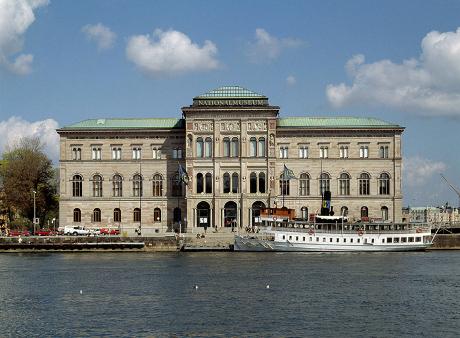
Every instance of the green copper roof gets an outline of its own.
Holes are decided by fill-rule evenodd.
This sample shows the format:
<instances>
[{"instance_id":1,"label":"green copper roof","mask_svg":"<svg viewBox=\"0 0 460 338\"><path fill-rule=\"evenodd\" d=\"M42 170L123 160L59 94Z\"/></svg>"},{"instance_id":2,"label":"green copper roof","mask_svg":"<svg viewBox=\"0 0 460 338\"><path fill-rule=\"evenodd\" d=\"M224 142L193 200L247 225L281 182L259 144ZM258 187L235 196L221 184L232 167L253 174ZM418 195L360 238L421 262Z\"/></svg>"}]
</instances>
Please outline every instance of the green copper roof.
<instances>
[{"instance_id":1,"label":"green copper roof","mask_svg":"<svg viewBox=\"0 0 460 338\"><path fill-rule=\"evenodd\" d=\"M278 127L309 128L402 128L398 125L394 124L375 118L355 117L343 116L345 117L291 117L278 119L277 124Z\"/></svg>"},{"instance_id":2,"label":"green copper roof","mask_svg":"<svg viewBox=\"0 0 460 338\"><path fill-rule=\"evenodd\" d=\"M264 96L239 86L223 86L198 96L194 99L199 99L222 98L263 98L267 98Z\"/></svg>"},{"instance_id":3,"label":"green copper roof","mask_svg":"<svg viewBox=\"0 0 460 338\"><path fill-rule=\"evenodd\" d=\"M101 118L103 119L89 119L63 127L62 130L73 129L145 129L161 129L184 128L184 120L175 118L111 118L107 119Z\"/></svg>"}]
</instances>

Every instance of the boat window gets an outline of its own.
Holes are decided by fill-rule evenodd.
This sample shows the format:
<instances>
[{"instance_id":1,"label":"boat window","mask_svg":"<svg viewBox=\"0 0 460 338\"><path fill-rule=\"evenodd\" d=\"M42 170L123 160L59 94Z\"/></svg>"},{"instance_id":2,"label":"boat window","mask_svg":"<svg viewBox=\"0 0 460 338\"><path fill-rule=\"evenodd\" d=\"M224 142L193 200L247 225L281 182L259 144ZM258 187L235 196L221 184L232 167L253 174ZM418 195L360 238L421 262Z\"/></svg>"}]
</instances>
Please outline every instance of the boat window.
<instances>
[{"instance_id":1,"label":"boat window","mask_svg":"<svg viewBox=\"0 0 460 338\"><path fill-rule=\"evenodd\" d=\"M326 242L326 238L323 237L323 242Z\"/></svg>"},{"instance_id":2,"label":"boat window","mask_svg":"<svg viewBox=\"0 0 460 338\"><path fill-rule=\"evenodd\" d=\"M300 240L299 239L298 235L297 237L296 235L296 241Z\"/></svg>"},{"instance_id":3,"label":"boat window","mask_svg":"<svg viewBox=\"0 0 460 338\"><path fill-rule=\"evenodd\" d=\"M333 238L330 238L330 242L334 241L333 240Z\"/></svg>"},{"instance_id":4,"label":"boat window","mask_svg":"<svg viewBox=\"0 0 460 338\"><path fill-rule=\"evenodd\" d=\"M309 237L309 241L311 242L312 241L312 237Z\"/></svg>"},{"instance_id":5,"label":"boat window","mask_svg":"<svg viewBox=\"0 0 460 338\"><path fill-rule=\"evenodd\" d=\"M374 244L374 239L372 237L371 243Z\"/></svg>"},{"instance_id":6,"label":"boat window","mask_svg":"<svg viewBox=\"0 0 460 338\"><path fill-rule=\"evenodd\" d=\"M401 240L402 243L406 243L407 242L407 238L406 237L402 237Z\"/></svg>"},{"instance_id":7,"label":"boat window","mask_svg":"<svg viewBox=\"0 0 460 338\"><path fill-rule=\"evenodd\" d=\"M339 238L337 238L336 240L337 244L339 242Z\"/></svg>"},{"instance_id":8,"label":"boat window","mask_svg":"<svg viewBox=\"0 0 460 338\"><path fill-rule=\"evenodd\" d=\"M285 235L284 236L283 234L282 239L285 240Z\"/></svg>"},{"instance_id":9,"label":"boat window","mask_svg":"<svg viewBox=\"0 0 460 338\"><path fill-rule=\"evenodd\" d=\"M303 239L304 243L306 239L305 238L304 236Z\"/></svg>"},{"instance_id":10,"label":"boat window","mask_svg":"<svg viewBox=\"0 0 460 338\"><path fill-rule=\"evenodd\" d=\"M394 243L399 243L399 238L394 238Z\"/></svg>"},{"instance_id":11,"label":"boat window","mask_svg":"<svg viewBox=\"0 0 460 338\"><path fill-rule=\"evenodd\" d=\"M353 238L351 238L350 241L350 243L353 243Z\"/></svg>"},{"instance_id":12,"label":"boat window","mask_svg":"<svg viewBox=\"0 0 460 338\"><path fill-rule=\"evenodd\" d=\"M408 237L408 241L412 243L413 241L414 243L414 237Z\"/></svg>"},{"instance_id":13,"label":"boat window","mask_svg":"<svg viewBox=\"0 0 460 338\"><path fill-rule=\"evenodd\" d=\"M345 239L344 237L343 242L346 243L346 238Z\"/></svg>"},{"instance_id":14,"label":"boat window","mask_svg":"<svg viewBox=\"0 0 460 338\"><path fill-rule=\"evenodd\" d=\"M358 237L357 242L360 243L360 239Z\"/></svg>"},{"instance_id":15,"label":"boat window","mask_svg":"<svg viewBox=\"0 0 460 338\"><path fill-rule=\"evenodd\" d=\"M415 240L415 242L421 242L421 237L416 237Z\"/></svg>"},{"instance_id":16,"label":"boat window","mask_svg":"<svg viewBox=\"0 0 460 338\"><path fill-rule=\"evenodd\" d=\"M319 237L316 237L316 241L319 242Z\"/></svg>"},{"instance_id":17,"label":"boat window","mask_svg":"<svg viewBox=\"0 0 460 338\"><path fill-rule=\"evenodd\" d=\"M390 237L388 238L387 239L387 243L392 243L392 238Z\"/></svg>"},{"instance_id":18,"label":"boat window","mask_svg":"<svg viewBox=\"0 0 460 338\"><path fill-rule=\"evenodd\" d=\"M289 240L292 240L292 236L289 236Z\"/></svg>"},{"instance_id":19,"label":"boat window","mask_svg":"<svg viewBox=\"0 0 460 338\"><path fill-rule=\"evenodd\" d=\"M383 237L382 239L382 243L385 243L385 239Z\"/></svg>"}]
</instances>

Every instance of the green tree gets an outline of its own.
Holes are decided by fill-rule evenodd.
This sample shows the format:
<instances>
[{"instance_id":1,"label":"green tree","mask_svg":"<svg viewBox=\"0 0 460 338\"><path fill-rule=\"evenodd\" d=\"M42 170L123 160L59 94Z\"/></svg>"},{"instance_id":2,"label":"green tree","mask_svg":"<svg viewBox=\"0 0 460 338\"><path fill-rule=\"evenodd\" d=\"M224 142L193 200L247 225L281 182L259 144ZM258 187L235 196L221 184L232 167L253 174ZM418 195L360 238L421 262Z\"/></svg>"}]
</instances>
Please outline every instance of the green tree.
<instances>
[{"instance_id":1,"label":"green tree","mask_svg":"<svg viewBox=\"0 0 460 338\"><path fill-rule=\"evenodd\" d=\"M16 145L6 150L3 154L3 161L1 167L0 174L3 186L2 206L8 211L8 216L10 223L17 216L32 220L34 208L33 204L34 190L36 193L36 217L40 218L42 224L44 224L46 218L55 217L58 207L56 172L52 166L52 162L43 151L43 145L38 137L24 137Z\"/></svg>"}]
</instances>

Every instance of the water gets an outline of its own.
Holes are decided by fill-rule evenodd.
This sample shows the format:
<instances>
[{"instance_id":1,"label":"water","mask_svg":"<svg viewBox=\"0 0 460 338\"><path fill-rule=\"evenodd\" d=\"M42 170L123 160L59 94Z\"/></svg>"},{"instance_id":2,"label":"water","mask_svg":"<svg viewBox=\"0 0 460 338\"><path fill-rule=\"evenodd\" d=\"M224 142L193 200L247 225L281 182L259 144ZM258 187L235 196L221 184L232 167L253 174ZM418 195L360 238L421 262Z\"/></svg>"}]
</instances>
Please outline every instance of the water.
<instances>
[{"instance_id":1,"label":"water","mask_svg":"<svg viewBox=\"0 0 460 338\"><path fill-rule=\"evenodd\" d=\"M258 253L100 253L0 254L0 336L57 336L61 337L90 336L184 336L343 337L456 337L460 331L460 252L446 252L346 254Z\"/></svg>"}]
</instances>

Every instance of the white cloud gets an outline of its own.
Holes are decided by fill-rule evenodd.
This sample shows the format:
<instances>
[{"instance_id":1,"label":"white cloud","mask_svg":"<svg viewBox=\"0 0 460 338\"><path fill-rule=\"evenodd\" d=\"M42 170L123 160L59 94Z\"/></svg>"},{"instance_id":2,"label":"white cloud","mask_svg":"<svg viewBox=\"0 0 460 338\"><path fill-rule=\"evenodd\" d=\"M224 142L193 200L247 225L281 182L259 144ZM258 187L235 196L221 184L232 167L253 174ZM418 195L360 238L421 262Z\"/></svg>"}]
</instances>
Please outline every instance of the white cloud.
<instances>
[{"instance_id":1,"label":"white cloud","mask_svg":"<svg viewBox=\"0 0 460 338\"><path fill-rule=\"evenodd\" d=\"M291 86L295 85L297 81L296 82L296 78L292 75L289 75L286 79L286 83Z\"/></svg>"},{"instance_id":2,"label":"white cloud","mask_svg":"<svg viewBox=\"0 0 460 338\"><path fill-rule=\"evenodd\" d=\"M441 161L435 161L417 156L414 157L404 158L403 163L403 174L404 178L403 182L409 187L422 186L430 186L426 184L433 176L438 175L447 169L447 165Z\"/></svg>"},{"instance_id":3,"label":"white cloud","mask_svg":"<svg viewBox=\"0 0 460 338\"><path fill-rule=\"evenodd\" d=\"M326 89L327 98L332 105L338 108L355 105L370 106L384 106L402 111L415 113L423 115L460 117L460 28L455 32L449 32L443 33L432 31L425 36L421 43L422 52L419 58L405 60L401 63L395 63L390 60L382 60L372 63L365 63L364 55L355 55L347 63L345 68L352 81L351 86L344 83L328 85Z\"/></svg>"},{"instance_id":4,"label":"white cloud","mask_svg":"<svg viewBox=\"0 0 460 338\"><path fill-rule=\"evenodd\" d=\"M40 121L30 122L18 117L12 116L8 120L0 121L0 135L3 135L0 139L0 150L2 153L9 144L11 146L17 143L21 138L26 136L31 137L39 137L43 143L46 154L47 154L56 164L59 158L59 137L56 131L58 124L54 119L48 119Z\"/></svg>"},{"instance_id":5,"label":"white cloud","mask_svg":"<svg viewBox=\"0 0 460 338\"><path fill-rule=\"evenodd\" d=\"M298 47L303 44L302 40L294 38L278 38L269 34L267 31L262 28L257 28L255 32L255 40L249 44L249 57L252 62L257 63L271 61L278 58L285 49Z\"/></svg>"},{"instance_id":6,"label":"white cloud","mask_svg":"<svg viewBox=\"0 0 460 338\"><path fill-rule=\"evenodd\" d=\"M30 54L21 54L15 57L13 56L23 49L24 40L23 36L29 27L35 20L34 10L41 6L45 6L49 4L49 0L0 0L0 66L2 63L4 67L12 72L22 75L30 73L33 56ZM14 58L14 62L9 60L10 57Z\"/></svg>"},{"instance_id":7,"label":"white cloud","mask_svg":"<svg viewBox=\"0 0 460 338\"><path fill-rule=\"evenodd\" d=\"M82 31L86 36L88 40L96 42L99 50L105 50L111 48L114 44L117 37L115 33L111 31L109 27L105 26L100 23L94 25L86 25L82 27Z\"/></svg>"},{"instance_id":8,"label":"white cloud","mask_svg":"<svg viewBox=\"0 0 460 338\"><path fill-rule=\"evenodd\" d=\"M138 35L130 37L127 44L126 51L127 58L137 66L142 71L150 75L182 73L196 71L217 69L219 66L219 62L215 57L217 53L217 47L213 42L206 40L201 48L198 44L192 42L188 36L181 32L173 30L163 31L158 29L154 31L152 36L148 35Z\"/></svg>"}]
</instances>

